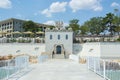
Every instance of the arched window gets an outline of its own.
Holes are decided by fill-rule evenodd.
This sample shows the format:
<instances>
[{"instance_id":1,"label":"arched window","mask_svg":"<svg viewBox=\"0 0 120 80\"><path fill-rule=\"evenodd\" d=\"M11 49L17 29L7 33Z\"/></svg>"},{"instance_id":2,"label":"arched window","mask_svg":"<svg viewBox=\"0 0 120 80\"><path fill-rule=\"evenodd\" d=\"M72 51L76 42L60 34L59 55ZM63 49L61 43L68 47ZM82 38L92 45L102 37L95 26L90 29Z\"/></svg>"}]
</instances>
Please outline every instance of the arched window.
<instances>
[{"instance_id":1,"label":"arched window","mask_svg":"<svg viewBox=\"0 0 120 80\"><path fill-rule=\"evenodd\" d=\"M50 35L50 39L52 39L52 35Z\"/></svg>"},{"instance_id":2,"label":"arched window","mask_svg":"<svg viewBox=\"0 0 120 80\"><path fill-rule=\"evenodd\" d=\"M66 35L66 40L68 40L68 35Z\"/></svg>"},{"instance_id":3,"label":"arched window","mask_svg":"<svg viewBox=\"0 0 120 80\"><path fill-rule=\"evenodd\" d=\"M60 40L60 35L58 35L58 40Z\"/></svg>"}]
</instances>

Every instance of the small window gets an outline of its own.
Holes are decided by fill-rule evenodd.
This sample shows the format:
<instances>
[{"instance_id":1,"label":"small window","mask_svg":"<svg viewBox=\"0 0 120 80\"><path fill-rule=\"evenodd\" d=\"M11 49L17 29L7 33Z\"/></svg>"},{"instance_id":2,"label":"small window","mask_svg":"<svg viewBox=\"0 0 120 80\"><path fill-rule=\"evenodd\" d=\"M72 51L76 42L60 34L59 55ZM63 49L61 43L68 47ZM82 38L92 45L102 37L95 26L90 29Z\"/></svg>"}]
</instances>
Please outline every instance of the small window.
<instances>
[{"instance_id":1,"label":"small window","mask_svg":"<svg viewBox=\"0 0 120 80\"><path fill-rule=\"evenodd\" d=\"M10 26L12 23L13 22L10 22Z\"/></svg>"},{"instance_id":2,"label":"small window","mask_svg":"<svg viewBox=\"0 0 120 80\"><path fill-rule=\"evenodd\" d=\"M68 40L68 35L66 35L66 40Z\"/></svg>"},{"instance_id":3,"label":"small window","mask_svg":"<svg viewBox=\"0 0 120 80\"><path fill-rule=\"evenodd\" d=\"M58 40L60 40L60 35L58 35Z\"/></svg>"},{"instance_id":4,"label":"small window","mask_svg":"<svg viewBox=\"0 0 120 80\"><path fill-rule=\"evenodd\" d=\"M50 35L50 39L52 39L52 35Z\"/></svg>"}]
</instances>

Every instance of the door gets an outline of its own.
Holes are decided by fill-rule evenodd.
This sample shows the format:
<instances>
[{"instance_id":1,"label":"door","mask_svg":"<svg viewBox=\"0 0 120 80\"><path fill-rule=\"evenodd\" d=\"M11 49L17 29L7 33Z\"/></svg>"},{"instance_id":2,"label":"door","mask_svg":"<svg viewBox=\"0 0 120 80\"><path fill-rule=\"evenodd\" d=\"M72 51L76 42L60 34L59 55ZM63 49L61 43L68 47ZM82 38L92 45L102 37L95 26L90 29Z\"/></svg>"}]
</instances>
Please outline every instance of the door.
<instances>
[{"instance_id":1,"label":"door","mask_svg":"<svg viewBox=\"0 0 120 80\"><path fill-rule=\"evenodd\" d=\"M61 54L61 47L62 46L58 45L56 47L56 54Z\"/></svg>"}]
</instances>

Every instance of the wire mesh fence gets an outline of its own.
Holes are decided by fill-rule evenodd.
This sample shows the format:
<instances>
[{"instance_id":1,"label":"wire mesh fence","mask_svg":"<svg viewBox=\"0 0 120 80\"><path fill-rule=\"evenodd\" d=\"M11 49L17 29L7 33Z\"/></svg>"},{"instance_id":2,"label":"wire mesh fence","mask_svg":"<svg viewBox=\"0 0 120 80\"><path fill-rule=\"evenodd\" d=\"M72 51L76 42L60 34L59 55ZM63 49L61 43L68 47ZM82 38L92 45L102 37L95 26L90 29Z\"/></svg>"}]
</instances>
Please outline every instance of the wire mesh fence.
<instances>
[{"instance_id":1,"label":"wire mesh fence","mask_svg":"<svg viewBox=\"0 0 120 80\"><path fill-rule=\"evenodd\" d=\"M93 71L97 74L104 78L104 79L111 80L120 80L120 63L115 60L110 60L112 59L108 60L110 59L104 59L104 60L97 57L88 57L88 61L87 59L88 63L88 69L92 70Z\"/></svg>"}]
</instances>

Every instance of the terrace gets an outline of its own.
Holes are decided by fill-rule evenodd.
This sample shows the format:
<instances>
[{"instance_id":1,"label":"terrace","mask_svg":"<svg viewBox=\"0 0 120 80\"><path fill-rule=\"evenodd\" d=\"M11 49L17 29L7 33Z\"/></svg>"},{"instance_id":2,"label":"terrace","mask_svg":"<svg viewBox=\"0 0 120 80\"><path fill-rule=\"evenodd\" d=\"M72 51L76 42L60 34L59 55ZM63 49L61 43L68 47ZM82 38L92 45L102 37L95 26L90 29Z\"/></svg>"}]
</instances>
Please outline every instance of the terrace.
<instances>
[{"instance_id":1,"label":"terrace","mask_svg":"<svg viewBox=\"0 0 120 80\"><path fill-rule=\"evenodd\" d=\"M19 57L17 60L17 64L15 66L7 65L6 66L2 67L1 67L0 71L4 71L3 70L4 67L4 69L6 73L0 72L2 73L0 77L1 78L0 80L17 80L15 79L20 80L34 80L32 79L39 80L49 80L47 79L52 80L81 80L79 79L86 80L104 80L103 78L88 70L86 66L86 64L81 64L77 63L74 61L67 59L47 59L47 57L38 57L40 61L38 62L40 63L34 64L28 64L28 61L27 60L23 61L24 59L24 57ZM23 63L24 61L25 65ZM27 57L26 59L28 59ZM3 76L4 75L6 76Z\"/></svg>"}]
</instances>

